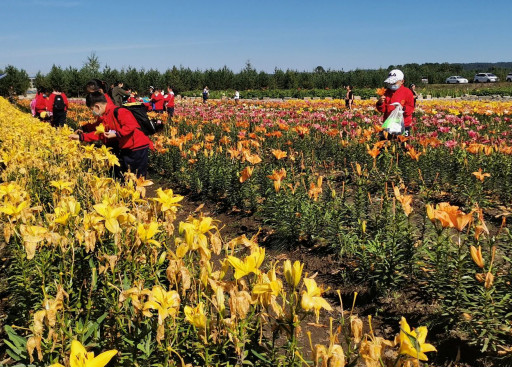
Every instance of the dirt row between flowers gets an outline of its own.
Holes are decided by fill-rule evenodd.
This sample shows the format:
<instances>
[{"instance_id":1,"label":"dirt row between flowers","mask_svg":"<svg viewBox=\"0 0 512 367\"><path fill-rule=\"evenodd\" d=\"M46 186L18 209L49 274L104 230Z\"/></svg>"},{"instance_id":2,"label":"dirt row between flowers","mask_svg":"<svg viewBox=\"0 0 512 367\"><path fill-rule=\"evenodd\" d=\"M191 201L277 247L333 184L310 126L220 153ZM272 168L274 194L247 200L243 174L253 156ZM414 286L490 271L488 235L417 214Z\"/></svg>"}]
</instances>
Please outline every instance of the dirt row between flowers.
<instances>
[{"instance_id":1,"label":"dirt row between flowers","mask_svg":"<svg viewBox=\"0 0 512 367\"><path fill-rule=\"evenodd\" d=\"M411 286L397 293L385 297L379 296L365 284L346 284L342 276L343 270L355 266L340 260L333 248L323 244L300 243L290 244L289 249L275 248L272 239L273 230L253 214L227 208L222 201L214 202L175 185L167 183L163 178L151 179L155 182L153 186L147 187L147 197L153 197L158 188L166 189L171 188L175 193L185 196L177 213L176 223L184 221L190 216L196 217L202 214L216 219L222 238L226 241L246 234L247 238L255 236L258 244L266 248L266 266L275 261L298 260L304 263L304 273L311 275L316 274L317 283L322 285L328 290L323 294L333 308L333 312L322 311L319 323L315 324L314 316L303 321L299 344L307 353L310 349L307 332L310 331L313 344L329 345L329 318L339 319L342 312L346 315L351 311L354 300L354 291L358 294L355 301L353 313L358 315L364 322L364 332L369 331L368 316L372 316L372 327L375 335L392 341L399 330L399 320L402 315L413 325L422 326L432 319L439 310L435 302L427 299L420 286ZM469 345L464 336L448 331L441 325L429 327L428 341L435 345L438 352L429 356L429 366L457 366L461 367L472 366L485 367L493 365L492 359L487 355L480 353L477 347ZM342 310L337 291L341 291L343 306ZM493 211L487 214L494 216L497 212Z\"/></svg>"},{"instance_id":2,"label":"dirt row between flowers","mask_svg":"<svg viewBox=\"0 0 512 367\"><path fill-rule=\"evenodd\" d=\"M146 197L154 197L158 188L172 188L176 193L185 196L179 209L176 222L184 221L190 216L208 215L216 220L221 234L225 242L244 234L249 238L256 236L257 243L266 248L266 264L276 261L298 260L304 263L304 273L311 275L316 274L316 281L327 289L324 295L334 309L331 313L323 311L317 325L313 317L304 320L299 341L305 353L310 350L307 332L310 331L313 344L329 345L328 333L329 317L333 317L335 321L340 317L342 311L337 291L341 291L344 313L350 312L354 298L354 292L358 293L353 312L365 321L364 330L368 331L367 316L372 316L372 326L376 336L381 336L391 341L399 331L398 322L401 316L406 317L410 324L420 326L433 319L438 311L436 304L426 298L420 286L412 286L385 297L379 296L365 284L346 284L343 278L343 270L355 265L340 260L332 247L325 244L300 243L290 244L288 249L277 249L272 240L273 230L253 214L226 208L222 201L215 202L159 179L153 179L154 185L147 187ZM430 361L432 366L493 366L492 360L486 355L479 352L478 348L469 345L462 335L458 335L454 332L447 332L442 325L429 326L428 341L435 345L439 352L431 355ZM8 261L9 255L6 250L5 243L1 237L0 242L0 365L6 357L4 340L5 336L4 327L8 321L9 308L16 306L9 303ZM489 217L498 217L501 211L494 209L486 213ZM499 221L495 218L495 225Z\"/></svg>"}]
</instances>

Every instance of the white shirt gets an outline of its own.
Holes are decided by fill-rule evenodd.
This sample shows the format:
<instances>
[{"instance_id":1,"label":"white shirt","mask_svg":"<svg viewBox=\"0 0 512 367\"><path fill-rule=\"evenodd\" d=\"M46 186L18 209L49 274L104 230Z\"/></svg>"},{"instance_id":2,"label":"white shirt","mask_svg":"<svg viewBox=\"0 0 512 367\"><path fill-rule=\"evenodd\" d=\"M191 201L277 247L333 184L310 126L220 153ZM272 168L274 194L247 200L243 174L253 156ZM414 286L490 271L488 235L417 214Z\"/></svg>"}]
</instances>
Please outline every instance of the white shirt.
<instances>
[{"instance_id":1,"label":"white shirt","mask_svg":"<svg viewBox=\"0 0 512 367\"><path fill-rule=\"evenodd\" d=\"M234 98L237 99L239 99L239 92L237 91L236 90Z\"/></svg>"}]
</instances>

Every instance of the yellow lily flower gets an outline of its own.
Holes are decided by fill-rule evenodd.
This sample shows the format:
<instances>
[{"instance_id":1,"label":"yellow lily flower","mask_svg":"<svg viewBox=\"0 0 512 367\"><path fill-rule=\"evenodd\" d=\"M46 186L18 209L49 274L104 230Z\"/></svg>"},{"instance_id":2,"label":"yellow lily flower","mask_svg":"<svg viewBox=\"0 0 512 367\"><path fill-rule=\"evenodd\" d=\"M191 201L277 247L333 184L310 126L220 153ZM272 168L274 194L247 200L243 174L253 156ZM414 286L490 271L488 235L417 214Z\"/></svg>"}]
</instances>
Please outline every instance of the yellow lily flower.
<instances>
[{"instance_id":1,"label":"yellow lily flower","mask_svg":"<svg viewBox=\"0 0 512 367\"><path fill-rule=\"evenodd\" d=\"M156 234L160 232L158 229L158 223L154 222L152 222L148 224L139 224L138 228L137 229L137 234L140 240L144 243L148 243L153 244L159 247L161 246L160 242L157 241L152 239Z\"/></svg>"},{"instance_id":2,"label":"yellow lily flower","mask_svg":"<svg viewBox=\"0 0 512 367\"><path fill-rule=\"evenodd\" d=\"M73 340L71 346L70 367L102 367L106 366L109 362L118 352L117 350L111 350L104 352L99 355L95 357L93 352L87 352L86 350L80 342L76 340ZM53 364L49 367L65 367L58 363L57 364Z\"/></svg>"},{"instance_id":3,"label":"yellow lily flower","mask_svg":"<svg viewBox=\"0 0 512 367\"><path fill-rule=\"evenodd\" d=\"M99 135L105 133L105 128L103 124L99 124L96 128L95 133L95 135Z\"/></svg>"},{"instance_id":4,"label":"yellow lily flower","mask_svg":"<svg viewBox=\"0 0 512 367\"><path fill-rule=\"evenodd\" d=\"M83 221L84 227L85 230L89 230L92 228L96 230L97 232L100 229L103 218L97 215L93 214L84 213L84 217Z\"/></svg>"},{"instance_id":5,"label":"yellow lily flower","mask_svg":"<svg viewBox=\"0 0 512 367\"><path fill-rule=\"evenodd\" d=\"M4 206L0 207L0 212L5 214L11 217L15 220L19 219L21 216L24 209L29 205L29 201L25 200L17 205L13 205L9 203L5 203Z\"/></svg>"},{"instance_id":6,"label":"yellow lily flower","mask_svg":"<svg viewBox=\"0 0 512 367\"><path fill-rule=\"evenodd\" d=\"M291 261L287 259L284 263L284 272L286 280L290 286L296 288L300 281L304 265L297 261L294 262L293 266L291 265Z\"/></svg>"},{"instance_id":7,"label":"yellow lily flower","mask_svg":"<svg viewBox=\"0 0 512 367\"><path fill-rule=\"evenodd\" d=\"M158 311L158 322L161 326L164 320L170 315L174 317L178 310L180 303L180 298L178 293L173 290L169 291L165 291L162 287L157 285L153 287L151 291L143 291L143 293L149 295L149 300L144 303L143 310L143 314L148 317L152 317L151 309Z\"/></svg>"},{"instance_id":8,"label":"yellow lily flower","mask_svg":"<svg viewBox=\"0 0 512 367\"><path fill-rule=\"evenodd\" d=\"M20 232L25 243L25 247L27 255L28 260L32 259L35 255L35 251L38 243L45 239L44 235L48 232L45 228L39 226L21 225L20 228Z\"/></svg>"},{"instance_id":9,"label":"yellow lily flower","mask_svg":"<svg viewBox=\"0 0 512 367\"><path fill-rule=\"evenodd\" d=\"M400 333L399 337L400 343L400 347L399 354L408 355L414 358L424 361L428 361L427 357L424 353L426 352L437 351L435 347L430 344L425 343L427 332L427 328L423 326L418 328L411 331L411 329L404 317L402 317L400 323Z\"/></svg>"},{"instance_id":10,"label":"yellow lily flower","mask_svg":"<svg viewBox=\"0 0 512 367\"><path fill-rule=\"evenodd\" d=\"M198 219L189 218L187 222L180 222L179 229L179 233L184 235L187 247L185 248L181 245L180 253L185 254L189 250L194 250L199 249L201 253L202 258L209 260L211 256L211 252L208 246L208 239L206 235L210 230L218 228L213 224L213 219L209 217Z\"/></svg>"},{"instance_id":11,"label":"yellow lily flower","mask_svg":"<svg viewBox=\"0 0 512 367\"><path fill-rule=\"evenodd\" d=\"M265 248L256 247L249 256L246 257L243 261L233 256L228 256L228 261L235 270L234 278L237 280L248 274L252 273L259 274L259 268L264 260L265 254Z\"/></svg>"},{"instance_id":12,"label":"yellow lily flower","mask_svg":"<svg viewBox=\"0 0 512 367\"><path fill-rule=\"evenodd\" d=\"M118 233L120 230L119 222L117 218L127 213L129 209L123 206L115 208L112 208L110 205L102 203L103 204L98 204L93 206L97 213L102 216L105 221L105 226L110 232L114 233Z\"/></svg>"},{"instance_id":13,"label":"yellow lily flower","mask_svg":"<svg viewBox=\"0 0 512 367\"><path fill-rule=\"evenodd\" d=\"M70 213L66 210L60 207L56 207L55 210L55 218L54 222L65 226L68 222L70 215Z\"/></svg>"},{"instance_id":14,"label":"yellow lily flower","mask_svg":"<svg viewBox=\"0 0 512 367\"><path fill-rule=\"evenodd\" d=\"M263 274L260 278L258 283L253 287L252 292L253 297L252 298L253 303L259 303L267 308L271 305L277 315L281 315L282 310L276 301L277 296L281 293L283 286L282 282L277 277L274 264L267 274Z\"/></svg>"},{"instance_id":15,"label":"yellow lily flower","mask_svg":"<svg viewBox=\"0 0 512 367\"><path fill-rule=\"evenodd\" d=\"M150 199L160 204L160 209L163 213L169 210L176 212L179 205L177 203L183 200L183 196L179 195L174 195L172 189L164 190L163 191L160 187L157 191L158 198Z\"/></svg>"},{"instance_id":16,"label":"yellow lily flower","mask_svg":"<svg viewBox=\"0 0 512 367\"><path fill-rule=\"evenodd\" d=\"M207 318L205 314L204 313L204 308L202 303L199 303L198 307L193 308L189 306L185 306L184 311L185 315L185 319L190 323L196 327L201 329L205 329L206 327Z\"/></svg>"},{"instance_id":17,"label":"yellow lily flower","mask_svg":"<svg viewBox=\"0 0 512 367\"><path fill-rule=\"evenodd\" d=\"M307 290L302 292L301 306L305 311L309 311L313 309L316 316L316 321L318 324L319 318L319 314L321 307L331 312L332 308L327 301L323 298L321 296L323 289L317 286L316 280L309 278L304 278L304 283Z\"/></svg>"},{"instance_id":18,"label":"yellow lily flower","mask_svg":"<svg viewBox=\"0 0 512 367\"><path fill-rule=\"evenodd\" d=\"M73 191L73 187L72 189L73 183L73 182L62 181L60 180L58 181L52 181L51 180L50 185L57 188L58 190L63 191L67 191L70 195Z\"/></svg>"}]
</instances>

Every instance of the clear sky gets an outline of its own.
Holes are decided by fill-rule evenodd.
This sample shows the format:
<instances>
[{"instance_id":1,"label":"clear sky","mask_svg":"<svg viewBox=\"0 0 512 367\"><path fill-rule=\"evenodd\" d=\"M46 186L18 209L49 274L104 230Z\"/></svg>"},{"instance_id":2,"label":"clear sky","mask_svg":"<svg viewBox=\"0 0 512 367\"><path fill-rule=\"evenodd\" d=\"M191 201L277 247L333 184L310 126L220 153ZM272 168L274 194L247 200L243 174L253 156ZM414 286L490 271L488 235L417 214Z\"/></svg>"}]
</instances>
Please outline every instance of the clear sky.
<instances>
[{"instance_id":1,"label":"clear sky","mask_svg":"<svg viewBox=\"0 0 512 367\"><path fill-rule=\"evenodd\" d=\"M174 65L202 69L228 67L238 73L249 59L254 69L270 72L276 67L283 69L311 70L318 66L334 69L378 68L396 64L434 62L487 62L512 61L512 0L424 0L420 1L328 0L307 1L299 0L240 0L236 1L218 0L152 0L148 1L118 0L2 0L0 4L0 69L9 63L34 75L38 70L47 73L53 64L81 68L88 55L95 51L102 65L119 69L130 66L163 71Z\"/></svg>"}]
</instances>

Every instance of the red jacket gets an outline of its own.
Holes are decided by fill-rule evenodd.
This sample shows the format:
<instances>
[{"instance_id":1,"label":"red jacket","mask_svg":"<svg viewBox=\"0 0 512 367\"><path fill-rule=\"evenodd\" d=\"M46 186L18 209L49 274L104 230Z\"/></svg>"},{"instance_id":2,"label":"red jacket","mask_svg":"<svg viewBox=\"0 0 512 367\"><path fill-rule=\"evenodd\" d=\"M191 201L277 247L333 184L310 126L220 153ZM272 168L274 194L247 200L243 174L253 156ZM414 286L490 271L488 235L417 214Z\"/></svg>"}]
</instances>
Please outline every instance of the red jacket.
<instances>
[{"instance_id":1,"label":"red jacket","mask_svg":"<svg viewBox=\"0 0 512 367\"><path fill-rule=\"evenodd\" d=\"M407 127L411 126L412 122L412 115L414 111L414 97L410 89L405 87L402 85L398 90L394 91L390 89L387 89L384 95L386 98L384 103L382 104L377 103L376 107L378 111L384 113L383 121L385 121L390 114L395 108L395 106L390 104L397 102L401 104L404 112L404 125Z\"/></svg>"},{"instance_id":2,"label":"red jacket","mask_svg":"<svg viewBox=\"0 0 512 367\"><path fill-rule=\"evenodd\" d=\"M159 111L163 110L164 106L164 96L160 93L157 95L154 93L151 97L152 103L153 101L155 105L154 109L157 111Z\"/></svg>"},{"instance_id":3,"label":"red jacket","mask_svg":"<svg viewBox=\"0 0 512 367\"><path fill-rule=\"evenodd\" d=\"M115 106L107 104L105 112L103 115L103 124L107 132L111 130L117 131L116 132L120 150L121 149L137 150L152 146L152 142L141 130L139 124L131 112L124 108L118 108L118 119L116 120L114 113ZM82 134L81 140L88 142L99 140L107 141L103 134L97 135L93 132L92 132Z\"/></svg>"},{"instance_id":4,"label":"red jacket","mask_svg":"<svg viewBox=\"0 0 512 367\"><path fill-rule=\"evenodd\" d=\"M169 93L165 99L167 107L174 108L174 97L175 97L173 93Z\"/></svg>"},{"instance_id":5,"label":"red jacket","mask_svg":"<svg viewBox=\"0 0 512 367\"><path fill-rule=\"evenodd\" d=\"M52 93L49 98L47 105L47 109L48 111L53 113L53 107L56 95L55 93ZM61 95L64 101L65 106L64 111L67 111L69 106L68 100L66 95L62 91Z\"/></svg>"},{"instance_id":6,"label":"red jacket","mask_svg":"<svg viewBox=\"0 0 512 367\"><path fill-rule=\"evenodd\" d=\"M115 105L111 98L108 94L105 93L104 95L107 101L107 105L112 105L116 106Z\"/></svg>"},{"instance_id":7,"label":"red jacket","mask_svg":"<svg viewBox=\"0 0 512 367\"><path fill-rule=\"evenodd\" d=\"M47 101L44 97L42 93L39 93L36 98L36 103L35 107L36 113L40 113L41 112L46 111L47 105Z\"/></svg>"},{"instance_id":8,"label":"red jacket","mask_svg":"<svg viewBox=\"0 0 512 367\"><path fill-rule=\"evenodd\" d=\"M127 103L133 103L138 102L136 98L131 96L127 99Z\"/></svg>"},{"instance_id":9,"label":"red jacket","mask_svg":"<svg viewBox=\"0 0 512 367\"><path fill-rule=\"evenodd\" d=\"M104 118L103 116L98 116L95 123L89 123L82 126L81 129L82 130L87 133L90 132L94 132L96 131L96 127L100 125L103 122ZM110 105L115 107L115 105L112 100L108 94L104 94L105 97L107 101L107 105ZM112 145L112 141L106 144L108 145ZM99 140L103 140L101 139L95 139L91 141ZM114 145L117 145L117 141L116 144Z\"/></svg>"}]
</instances>

